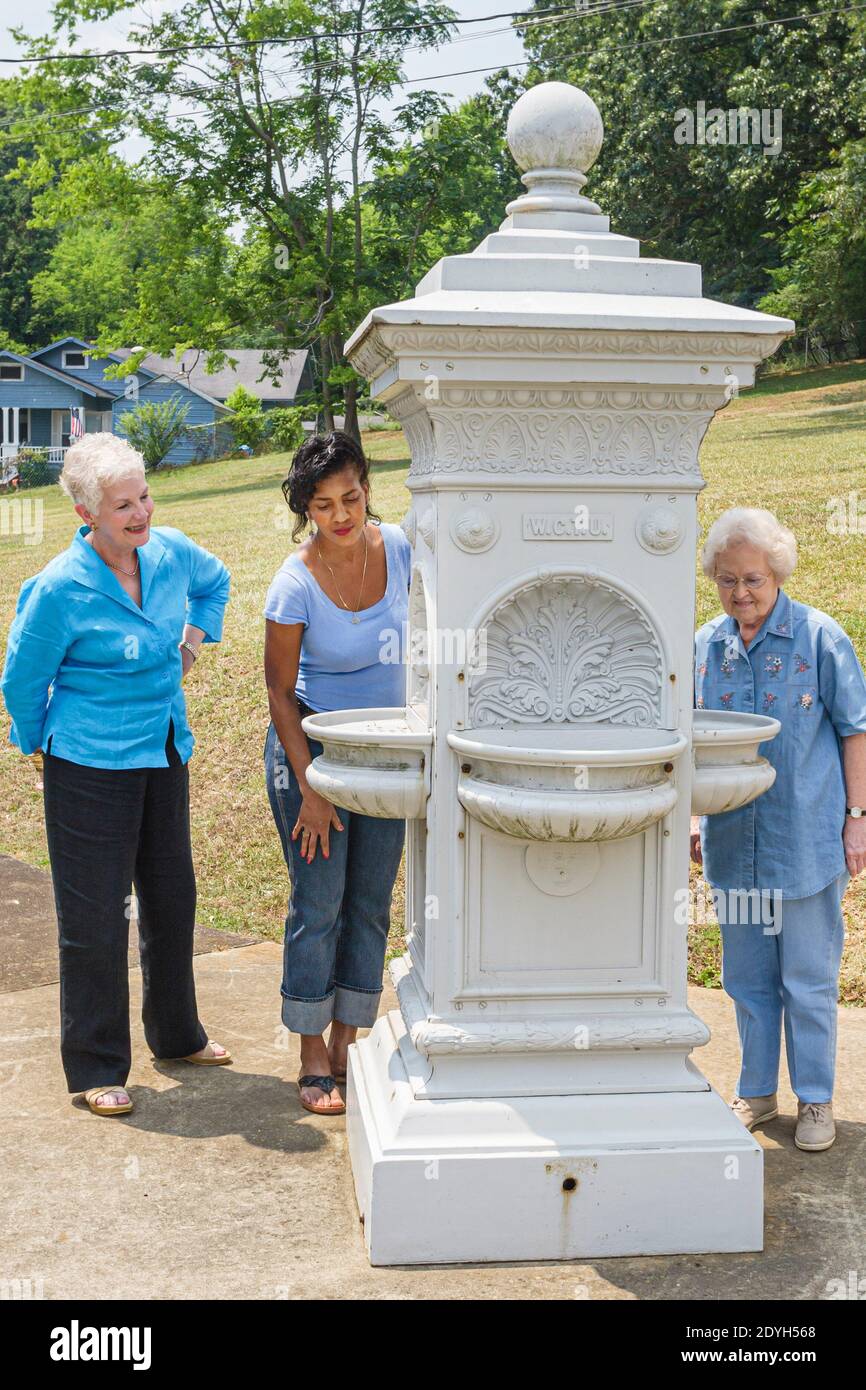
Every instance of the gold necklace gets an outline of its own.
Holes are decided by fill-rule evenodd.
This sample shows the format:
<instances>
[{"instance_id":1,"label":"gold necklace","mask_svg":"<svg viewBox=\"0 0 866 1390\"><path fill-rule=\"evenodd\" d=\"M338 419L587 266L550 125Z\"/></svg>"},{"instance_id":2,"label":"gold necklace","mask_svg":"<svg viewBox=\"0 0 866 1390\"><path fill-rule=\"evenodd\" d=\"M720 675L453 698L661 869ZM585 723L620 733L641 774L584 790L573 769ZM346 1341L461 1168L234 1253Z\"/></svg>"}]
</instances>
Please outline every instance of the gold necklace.
<instances>
[{"instance_id":1,"label":"gold necklace","mask_svg":"<svg viewBox=\"0 0 866 1390\"><path fill-rule=\"evenodd\" d=\"M354 611L352 619L353 624L359 624L360 619L357 615L360 609L360 604L363 593L368 559L368 546L366 528L365 523L364 536L365 549L362 581L357 601L358 606ZM337 583L334 571L322 555L319 538L319 534L317 529L316 536L317 550L319 557L328 569L341 602L347 611L352 611L344 599Z\"/></svg>"},{"instance_id":2,"label":"gold necklace","mask_svg":"<svg viewBox=\"0 0 866 1390\"><path fill-rule=\"evenodd\" d=\"M108 560L97 550L95 545L91 542L92 547L103 561L112 568L114 568L128 577L135 577L138 573L140 566L138 550L136 548L136 562L133 571L128 571Z\"/></svg>"}]
</instances>

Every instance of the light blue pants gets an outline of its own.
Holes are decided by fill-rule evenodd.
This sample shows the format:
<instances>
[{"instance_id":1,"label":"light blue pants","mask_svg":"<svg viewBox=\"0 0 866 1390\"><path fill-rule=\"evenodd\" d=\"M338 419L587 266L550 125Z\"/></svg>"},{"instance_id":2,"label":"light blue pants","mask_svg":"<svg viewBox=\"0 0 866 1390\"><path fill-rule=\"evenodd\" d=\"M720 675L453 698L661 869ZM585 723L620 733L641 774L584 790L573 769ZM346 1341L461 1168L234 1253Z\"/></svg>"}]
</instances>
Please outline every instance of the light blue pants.
<instances>
[{"instance_id":1,"label":"light blue pants","mask_svg":"<svg viewBox=\"0 0 866 1390\"><path fill-rule=\"evenodd\" d=\"M734 1001L743 1062L736 1093L746 1098L771 1094L777 1091L782 1027L784 1022L787 1062L792 1089L801 1102L823 1103L832 1100L835 1068L838 978L844 939L844 922L840 905L849 879L847 870L818 893L807 898L784 900L777 915L755 907L741 914L739 924L722 924L724 988Z\"/></svg>"}]
</instances>

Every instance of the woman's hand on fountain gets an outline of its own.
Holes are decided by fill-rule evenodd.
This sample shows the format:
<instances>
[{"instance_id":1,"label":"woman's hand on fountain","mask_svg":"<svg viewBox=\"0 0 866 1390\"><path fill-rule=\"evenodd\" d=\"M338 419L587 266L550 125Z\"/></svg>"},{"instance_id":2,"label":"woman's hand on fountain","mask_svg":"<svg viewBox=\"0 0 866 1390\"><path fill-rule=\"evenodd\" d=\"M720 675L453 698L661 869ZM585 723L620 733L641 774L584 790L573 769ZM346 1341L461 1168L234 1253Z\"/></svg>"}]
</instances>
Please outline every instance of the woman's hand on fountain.
<instances>
[{"instance_id":1,"label":"woman's hand on fountain","mask_svg":"<svg viewBox=\"0 0 866 1390\"><path fill-rule=\"evenodd\" d=\"M292 841L301 838L301 853L308 863L313 861L319 843L325 858L329 858L329 836L331 827L341 831L344 827L333 804L319 794L308 788L303 797L297 821L292 832Z\"/></svg>"},{"instance_id":2,"label":"woman's hand on fountain","mask_svg":"<svg viewBox=\"0 0 866 1390\"><path fill-rule=\"evenodd\" d=\"M692 817L690 825L690 856L692 861L698 866L702 866L702 852L700 832L700 817Z\"/></svg>"}]
</instances>

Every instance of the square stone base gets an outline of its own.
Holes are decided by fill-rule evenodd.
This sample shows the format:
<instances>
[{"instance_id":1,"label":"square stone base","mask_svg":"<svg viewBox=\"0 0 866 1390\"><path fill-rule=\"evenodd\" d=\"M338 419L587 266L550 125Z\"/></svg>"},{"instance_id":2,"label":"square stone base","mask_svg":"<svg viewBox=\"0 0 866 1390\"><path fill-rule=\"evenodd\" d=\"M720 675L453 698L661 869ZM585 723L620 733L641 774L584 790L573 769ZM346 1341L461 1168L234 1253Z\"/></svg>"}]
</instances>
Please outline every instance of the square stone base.
<instances>
[{"instance_id":1,"label":"square stone base","mask_svg":"<svg viewBox=\"0 0 866 1390\"><path fill-rule=\"evenodd\" d=\"M350 1049L347 1106L348 1137L355 1187L371 1264L382 1265L529 1260L569 1260L618 1256L753 1251L763 1246L763 1158L761 1148L710 1085L700 1092L600 1095L559 1095L437 1100L415 1097L403 1058L409 1045L402 1018L396 1011L380 1019L370 1035Z\"/></svg>"}]
</instances>

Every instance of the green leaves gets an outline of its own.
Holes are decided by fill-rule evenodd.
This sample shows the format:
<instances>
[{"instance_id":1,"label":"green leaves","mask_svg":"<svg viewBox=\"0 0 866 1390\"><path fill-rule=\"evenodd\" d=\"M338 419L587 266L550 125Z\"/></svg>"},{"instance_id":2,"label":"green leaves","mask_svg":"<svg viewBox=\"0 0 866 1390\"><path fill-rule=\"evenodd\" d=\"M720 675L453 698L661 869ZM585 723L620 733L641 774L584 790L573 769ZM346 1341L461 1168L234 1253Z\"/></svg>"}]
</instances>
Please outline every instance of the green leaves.
<instances>
[{"instance_id":1,"label":"green leaves","mask_svg":"<svg viewBox=\"0 0 866 1390\"><path fill-rule=\"evenodd\" d=\"M173 446L185 433L189 405L178 395L164 401L142 401L122 414L118 421L118 429L143 456L147 471L156 470L161 466Z\"/></svg>"}]
</instances>

